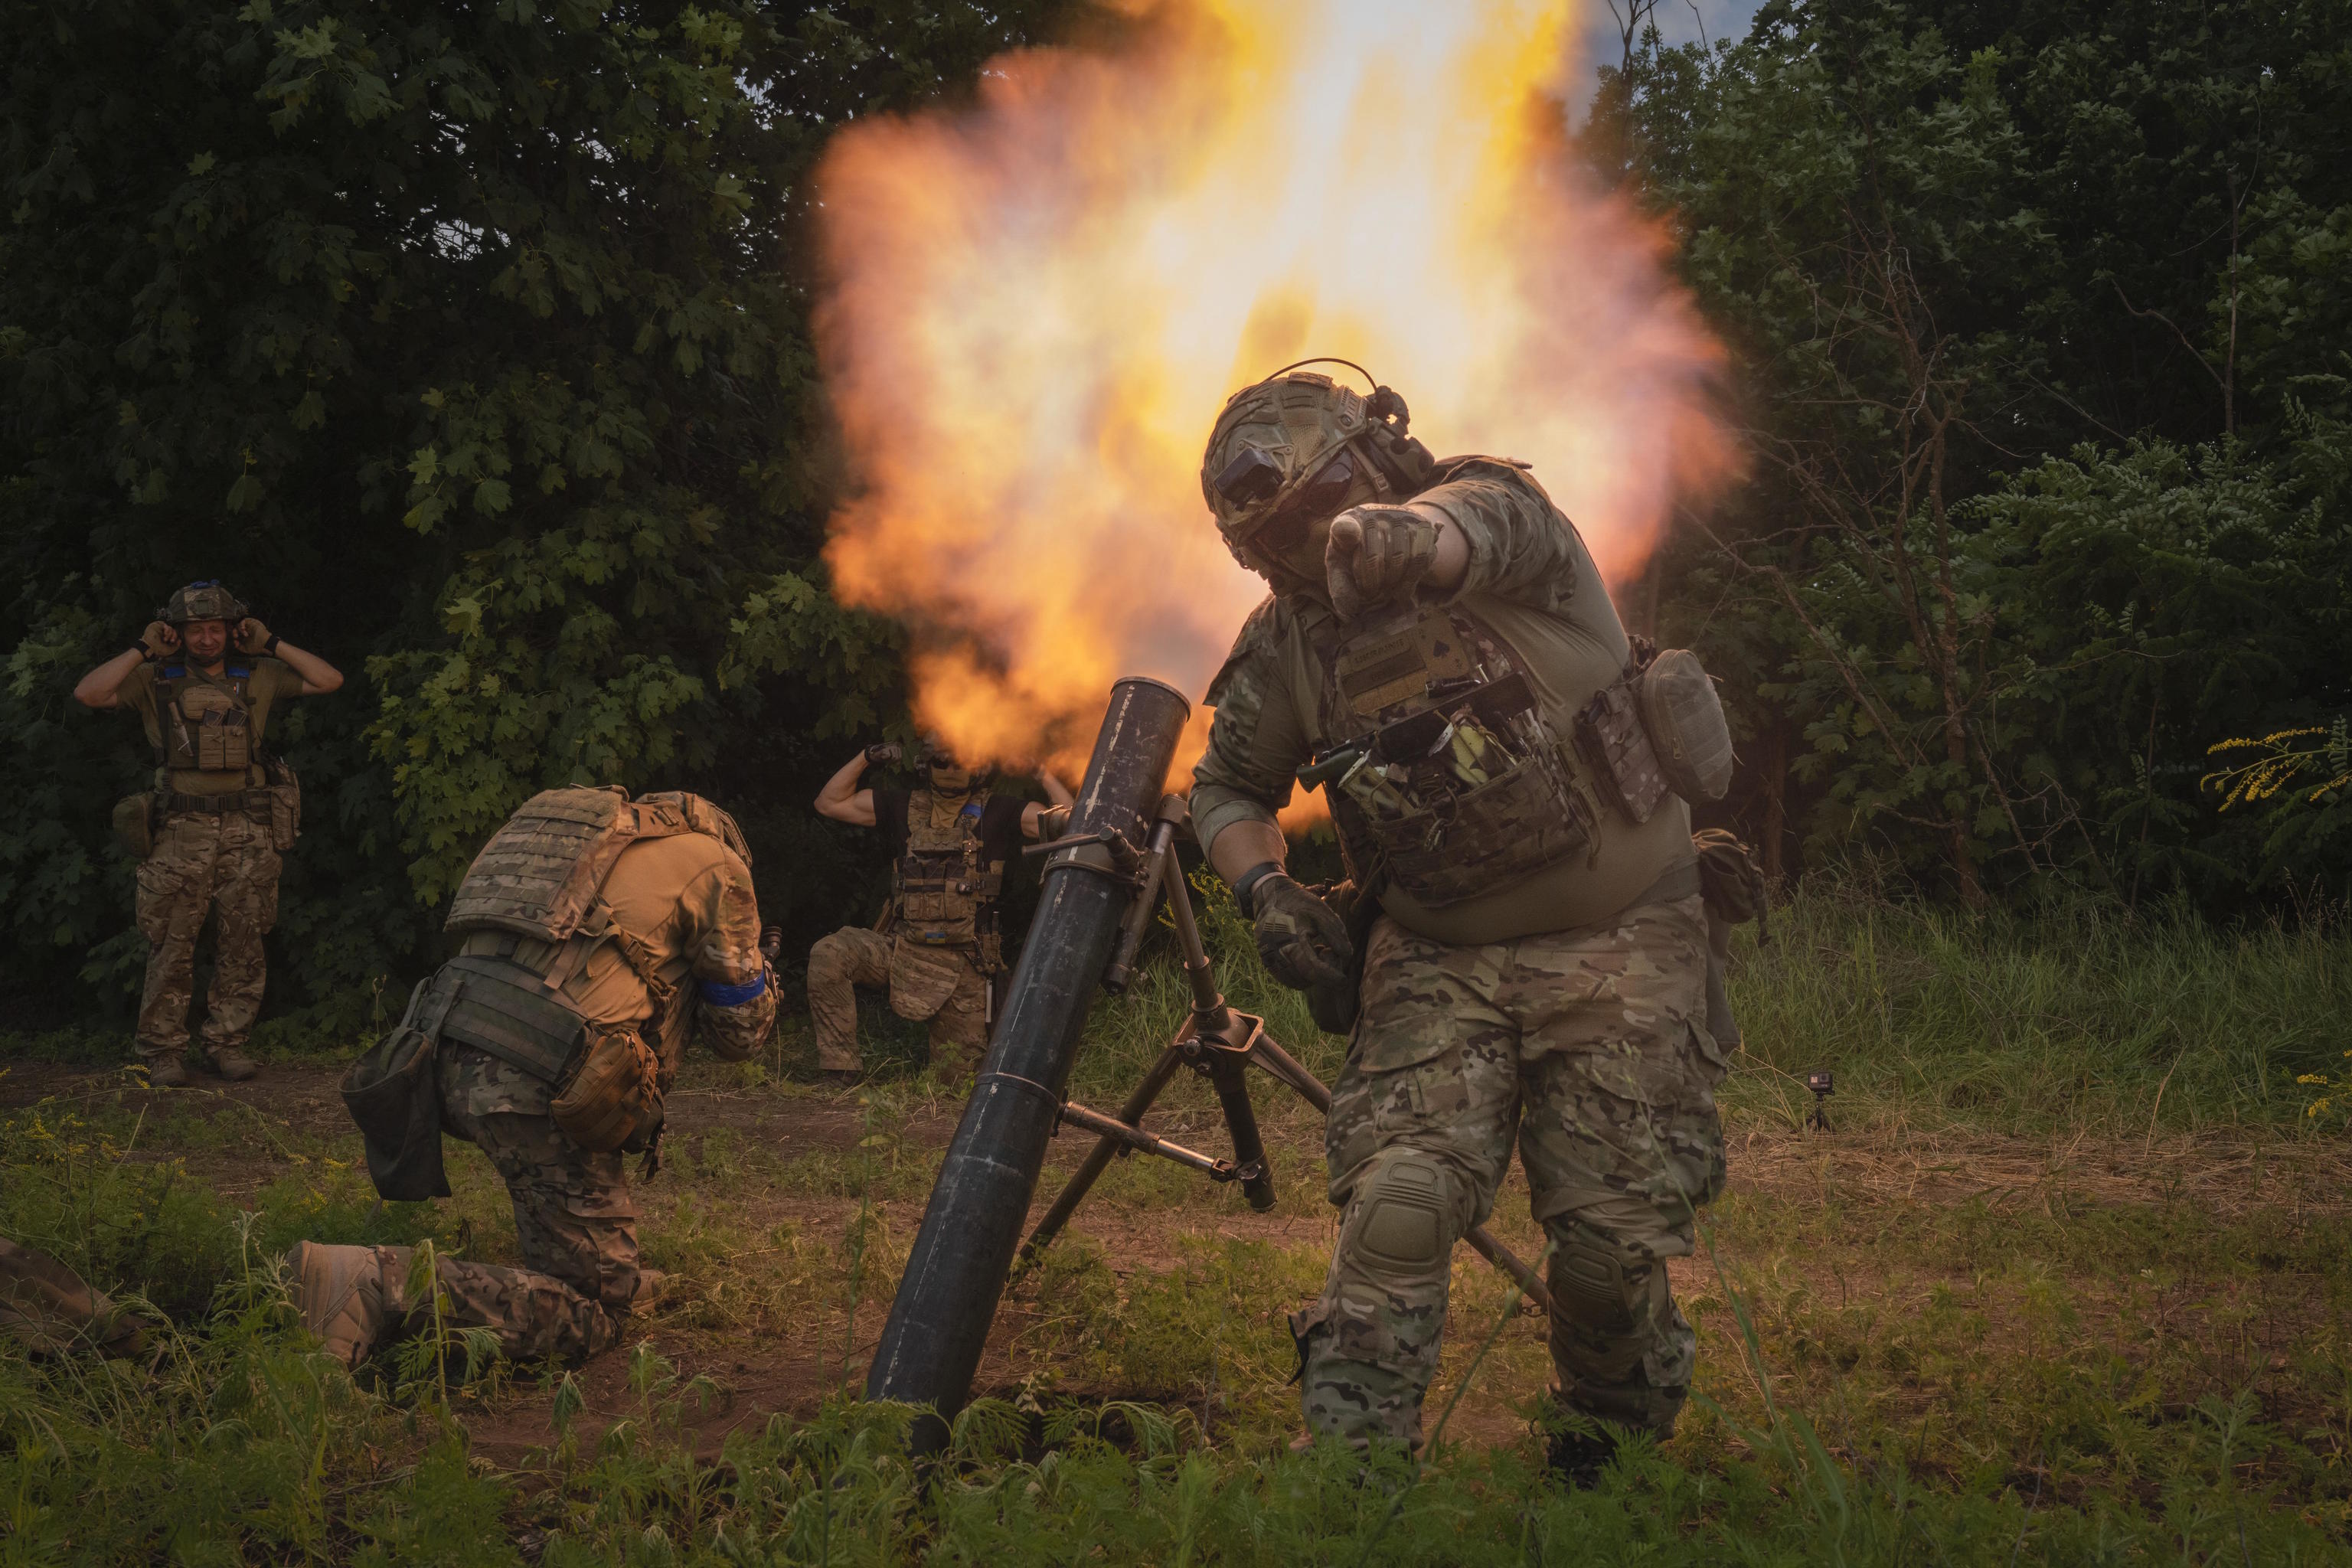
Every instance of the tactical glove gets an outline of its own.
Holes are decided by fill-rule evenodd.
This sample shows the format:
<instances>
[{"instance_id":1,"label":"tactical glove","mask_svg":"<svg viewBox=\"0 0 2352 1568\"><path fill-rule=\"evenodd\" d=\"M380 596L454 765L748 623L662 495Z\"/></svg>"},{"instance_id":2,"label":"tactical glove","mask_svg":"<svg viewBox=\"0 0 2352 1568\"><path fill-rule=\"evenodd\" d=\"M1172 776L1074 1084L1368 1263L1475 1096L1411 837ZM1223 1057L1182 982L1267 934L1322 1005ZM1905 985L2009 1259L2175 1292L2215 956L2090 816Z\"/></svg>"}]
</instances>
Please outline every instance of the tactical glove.
<instances>
[{"instance_id":1,"label":"tactical glove","mask_svg":"<svg viewBox=\"0 0 2352 1568\"><path fill-rule=\"evenodd\" d=\"M150 659L160 658L180 647L181 640L176 630L166 622L159 619L150 622L141 637L141 643Z\"/></svg>"},{"instance_id":2,"label":"tactical glove","mask_svg":"<svg viewBox=\"0 0 2352 1568\"><path fill-rule=\"evenodd\" d=\"M879 742L866 747L864 753L866 763L870 767L898 763L903 754L903 750L898 744L891 742Z\"/></svg>"},{"instance_id":3,"label":"tactical glove","mask_svg":"<svg viewBox=\"0 0 2352 1568\"><path fill-rule=\"evenodd\" d=\"M1298 990L1345 984L1354 954L1345 921L1322 900L1282 872L1263 876L1251 890L1255 943L1267 972L1284 984Z\"/></svg>"},{"instance_id":4,"label":"tactical glove","mask_svg":"<svg viewBox=\"0 0 2352 1568\"><path fill-rule=\"evenodd\" d=\"M1327 586L1334 610L1343 620L1353 619L1369 607L1409 597L1434 563L1439 533L1436 521L1411 506L1374 505L1357 506L1340 513L1330 525L1325 557Z\"/></svg>"},{"instance_id":5,"label":"tactical glove","mask_svg":"<svg viewBox=\"0 0 2352 1568\"><path fill-rule=\"evenodd\" d=\"M236 643L239 651L250 656L257 656L266 653L272 639L268 627L257 617L247 616L238 623L236 631Z\"/></svg>"}]
</instances>

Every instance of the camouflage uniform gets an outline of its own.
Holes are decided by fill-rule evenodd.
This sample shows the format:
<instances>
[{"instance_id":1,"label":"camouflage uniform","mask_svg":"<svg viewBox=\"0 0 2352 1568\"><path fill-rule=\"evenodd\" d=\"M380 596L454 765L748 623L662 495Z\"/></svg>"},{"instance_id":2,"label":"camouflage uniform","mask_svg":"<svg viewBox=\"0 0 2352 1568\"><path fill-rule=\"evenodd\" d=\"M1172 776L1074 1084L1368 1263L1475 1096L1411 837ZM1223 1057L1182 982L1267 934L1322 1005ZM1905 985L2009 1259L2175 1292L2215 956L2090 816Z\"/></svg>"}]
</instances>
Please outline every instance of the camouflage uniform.
<instances>
[{"instance_id":1,"label":"camouflage uniform","mask_svg":"<svg viewBox=\"0 0 2352 1568\"><path fill-rule=\"evenodd\" d=\"M1451 1241L1487 1218L1516 1140L1529 1179L1532 1212L1559 1247L1549 1275L1555 1306L1551 1348L1559 1385L1583 1412L1637 1428L1669 1431L1691 1378L1694 1335L1669 1297L1664 1259L1691 1253L1693 1211L1720 1192L1726 1169L1713 1095L1726 1065L1704 1023L1705 914L1696 896L1637 907L1605 925L1467 947L1419 939L1383 917L1369 943L1361 1012L1326 1129L1331 1201L1343 1209L1342 1237L1321 1299L1295 1323L1305 1349L1304 1405L1315 1429L1414 1441L1445 1321Z\"/></svg>"},{"instance_id":2,"label":"camouflage uniform","mask_svg":"<svg viewBox=\"0 0 2352 1568\"><path fill-rule=\"evenodd\" d=\"M509 1268L455 1258L442 1260L439 1276L459 1326L490 1326L499 1332L501 1348L510 1359L584 1359L613 1345L639 1290L637 1214L625 1173L623 1153L583 1152L562 1134L547 1113L550 1086L478 1050L459 1047L450 1051L441 1071L445 1130L480 1148L509 1187L524 1268Z\"/></svg>"},{"instance_id":3,"label":"camouflage uniform","mask_svg":"<svg viewBox=\"0 0 2352 1568\"><path fill-rule=\"evenodd\" d=\"M988 975L961 950L929 948L866 928L848 927L831 933L813 945L808 961L807 985L820 1070L856 1072L861 1066L856 1041L856 986L887 991L893 1013L913 1021L928 1020L931 1058L950 1073L975 1073L987 1044Z\"/></svg>"},{"instance_id":4,"label":"camouflage uniform","mask_svg":"<svg viewBox=\"0 0 2352 1568\"><path fill-rule=\"evenodd\" d=\"M458 1327L490 1326L511 1357L579 1359L614 1344L640 1289L636 1217L620 1152L586 1152L565 1136L549 1115L554 1086L475 1047L444 1037L438 1069L445 1131L475 1143L497 1169L510 1194L523 1268L445 1258L439 1275ZM614 943L598 948L562 989L565 1000L591 1028L634 1028L646 1036L669 1077L695 1033L721 1058L740 1060L762 1051L773 1032L774 995L759 946L758 907L749 870L734 850L712 837L691 833L634 844L620 854L600 891L618 927L645 940L641 959L672 988L662 1005ZM469 936L465 952L496 944Z\"/></svg>"},{"instance_id":5,"label":"camouflage uniform","mask_svg":"<svg viewBox=\"0 0 2352 1568\"><path fill-rule=\"evenodd\" d=\"M1327 1130L1330 1200L1342 1210L1340 1237L1322 1297L1297 1318L1305 1414L1313 1431L1414 1443L1443 1334L1454 1242L1487 1215L1516 1135L1532 1187L1534 1214L1559 1245L1550 1265L1552 1358L1570 1409L1661 1435L1670 1429L1690 1383L1694 1339L1669 1296L1662 1260L1691 1250L1693 1211L1720 1190L1724 1168L1713 1090L1725 1069L1704 1020L1706 933L1685 805L1672 795L1642 817L1622 809L1570 736L1586 704L1622 677L1632 648L1580 538L1521 465L1498 458L1428 459L1401 486L1402 464L1382 471L1383 499L1452 524L1468 542L1468 563L1459 586L1345 623L1319 587L1291 580L1253 615L1208 694L1215 716L1191 800L1202 843L1244 821L1270 824L1308 758L1435 705L1439 693L1524 676L1517 707L1482 734L1517 757L1518 821L1409 817L1421 805L1363 786L1364 768L1326 789L1356 883L1375 887L1383 912L1364 942L1360 1009ZM1313 385L1279 391L1296 468L1321 463L1298 412L1339 408L1344 430L1366 431L1366 411ZM1236 397L1213 440L1204 487L1238 448L1222 445L1236 423L1254 418Z\"/></svg>"},{"instance_id":6,"label":"camouflage uniform","mask_svg":"<svg viewBox=\"0 0 2352 1568\"><path fill-rule=\"evenodd\" d=\"M138 1050L152 1064L178 1058L188 1045L194 946L208 915L215 917L215 960L200 1039L206 1053L234 1052L244 1045L257 1016L266 984L265 937L276 921L281 857L273 843L264 739L273 702L301 691L302 679L280 660L230 653L218 679L173 661L134 668L118 692L119 701L139 712L159 758L155 845L136 873L136 922L150 949L137 1026ZM242 718L234 727L217 724L223 715ZM225 727L233 739L225 749L216 737Z\"/></svg>"},{"instance_id":7,"label":"camouflage uniform","mask_svg":"<svg viewBox=\"0 0 2352 1568\"><path fill-rule=\"evenodd\" d=\"M877 790L877 826L894 826L893 896L878 929L846 927L817 941L810 952L806 980L820 1071L858 1072L856 987L886 988L893 1013L910 1021L928 1021L931 1062L951 1076L975 1074L987 1049L989 982L1003 967L996 911L1007 862L1017 850L1027 801L1010 794L975 797Z\"/></svg>"},{"instance_id":8,"label":"camouflage uniform","mask_svg":"<svg viewBox=\"0 0 2352 1568\"><path fill-rule=\"evenodd\" d=\"M251 1033L266 984L264 938L277 920L281 856L271 847L269 824L242 810L215 814L174 813L166 816L151 856L137 868L135 920L150 949L136 1031L140 1053L150 1060L180 1055L188 1043L194 946L208 912L215 918L215 964L201 1037L206 1051L239 1048Z\"/></svg>"}]
</instances>

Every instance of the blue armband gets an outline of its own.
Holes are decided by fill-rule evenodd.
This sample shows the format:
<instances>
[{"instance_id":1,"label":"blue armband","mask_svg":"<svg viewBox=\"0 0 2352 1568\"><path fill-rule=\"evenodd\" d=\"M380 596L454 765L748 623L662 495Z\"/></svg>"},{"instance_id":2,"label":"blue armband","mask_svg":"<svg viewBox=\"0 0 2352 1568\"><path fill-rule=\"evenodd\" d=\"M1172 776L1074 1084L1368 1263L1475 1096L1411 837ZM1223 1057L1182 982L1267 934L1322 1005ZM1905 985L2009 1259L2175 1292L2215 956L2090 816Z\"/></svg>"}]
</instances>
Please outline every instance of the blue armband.
<instances>
[{"instance_id":1,"label":"blue armband","mask_svg":"<svg viewBox=\"0 0 2352 1568\"><path fill-rule=\"evenodd\" d=\"M707 980L699 983L699 995L706 1004L723 1008L730 1008L740 1005L762 995L767 991L767 978L764 971L751 981L741 984L727 984Z\"/></svg>"}]
</instances>

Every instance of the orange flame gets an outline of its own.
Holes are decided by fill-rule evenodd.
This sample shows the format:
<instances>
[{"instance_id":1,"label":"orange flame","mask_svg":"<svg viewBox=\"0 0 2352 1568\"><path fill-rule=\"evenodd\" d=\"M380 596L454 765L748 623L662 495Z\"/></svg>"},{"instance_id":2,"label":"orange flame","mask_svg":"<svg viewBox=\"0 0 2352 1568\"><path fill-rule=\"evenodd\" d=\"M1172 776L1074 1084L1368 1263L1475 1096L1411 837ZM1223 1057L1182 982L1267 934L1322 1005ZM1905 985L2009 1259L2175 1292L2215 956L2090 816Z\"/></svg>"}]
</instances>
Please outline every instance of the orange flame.
<instances>
[{"instance_id":1,"label":"orange flame","mask_svg":"<svg viewBox=\"0 0 2352 1568\"><path fill-rule=\"evenodd\" d=\"M973 755L1081 763L1113 679L1149 673L1199 697L1264 586L1224 552L1202 500L1197 469L1209 427L1230 392L1304 354L1344 354L1404 394L1433 451L1487 451L1527 458L1612 577L1639 569L1677 500L1731 471L1731 447L1707 409L1722 353L1664 270L1666 239L1572 162L1560 96L1571 68L1572 3L1510 0L1442 5L1172 0L1135 15L1112 46L1025 50L992 62L971 108L853 124L835 140L818 174L828 281L816 321L822 363L863 489L833 520L829 559L843 599L902 616L914 629L918 717Z\"/></svg>"}]
</instances>

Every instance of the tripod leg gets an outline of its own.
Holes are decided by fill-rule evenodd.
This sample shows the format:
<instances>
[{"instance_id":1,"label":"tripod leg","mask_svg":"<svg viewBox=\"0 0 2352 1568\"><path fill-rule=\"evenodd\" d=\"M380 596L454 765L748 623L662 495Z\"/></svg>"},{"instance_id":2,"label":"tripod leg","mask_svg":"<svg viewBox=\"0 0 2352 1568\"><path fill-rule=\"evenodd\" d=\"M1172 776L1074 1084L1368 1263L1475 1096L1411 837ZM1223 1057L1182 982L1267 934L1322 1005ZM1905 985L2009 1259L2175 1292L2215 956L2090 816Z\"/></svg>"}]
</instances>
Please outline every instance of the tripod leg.
<instances>
[{"instance_id":1,"label":"tripod leg","mask_svg":"<svg viewBox=\"0 0 2352 1568\"><path fill-rule=\"evenodd\" d=\"M1276 1200L1270 1166L1256 1121L1240 1062L1221 1055L1211 1059L1210 1078L1232 1136L1236 1166L1255 1166L1259 1173L1242 1182L1244 1195L1254 1211L1263 1213L1273 1209Z\"/></svg>"},{"instance_id":2,"label":"tripod leg","mask_svg":"<svg viewBox=\"0 0 2352 1568\"><path fill-rule=\"evenodd\" d=\"M1252 1048L1251 1055L1260 1067L1297 1093L1320 1113L1328 1114L1332 1098L1329 1089L1284 1049L1269 1032L1261 1031Z\"/></svg>"},{"instance_id":3,"label":"tripod leg","mask_svg":"<svg viewBox=\"0 0 2352 1568\"><path fill-rule=\"evenodd\" d=\"M1122 1145L1113 1138L1102 1137L1068 1181L1023 1247L1015 1263L1016 1269L1025 1269L1057 1235ZM1183 1060L1176 1045L1166 1047L1118 1113L1118 1120L1132 1126L1139 1121Z\"/></svg>"}]
</instances>

